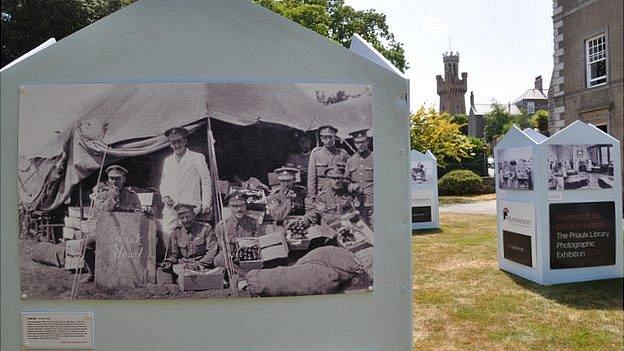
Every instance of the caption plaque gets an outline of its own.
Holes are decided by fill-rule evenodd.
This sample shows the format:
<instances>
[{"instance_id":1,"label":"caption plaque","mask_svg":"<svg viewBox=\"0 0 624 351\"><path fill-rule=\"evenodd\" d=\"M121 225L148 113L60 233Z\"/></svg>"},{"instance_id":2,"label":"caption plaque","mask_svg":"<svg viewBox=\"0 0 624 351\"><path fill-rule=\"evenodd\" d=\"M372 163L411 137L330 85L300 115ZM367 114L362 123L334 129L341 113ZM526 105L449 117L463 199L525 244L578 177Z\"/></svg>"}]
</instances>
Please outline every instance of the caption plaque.
<instances>
[{"instance_id":1,"label":"caption plaque","mask_svg":"<svg viewBox=\"0 0 624 351\"><path fill-rule=\"evenodd\" d=\"M616 231L615 220L615 202L594 202L590 203L550 204L550 269L576 268L611 265L615 264Z\"/></svg>"},{"instance_id":2,"label":"caption plaque","mask_svg":"<svg viewBox=\"0 0 624 351\"><path fill-rule=\"evenodd\" d=\"M93 312L22 312L21 318L22 328L22 343L23 349L39 349L56 350L79 349L94 349L93 318Z\"/></svg>"}]
</instances>

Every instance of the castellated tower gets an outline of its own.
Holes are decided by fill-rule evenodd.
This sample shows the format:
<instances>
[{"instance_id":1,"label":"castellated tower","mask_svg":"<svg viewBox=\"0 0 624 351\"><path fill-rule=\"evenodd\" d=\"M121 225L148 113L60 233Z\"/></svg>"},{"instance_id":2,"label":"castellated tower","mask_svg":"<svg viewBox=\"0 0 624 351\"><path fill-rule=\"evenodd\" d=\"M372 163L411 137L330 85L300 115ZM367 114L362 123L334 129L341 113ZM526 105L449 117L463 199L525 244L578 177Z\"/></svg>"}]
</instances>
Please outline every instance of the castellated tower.
<instances>
[{"instance_id":1,"label":"castellated tower","mask_svg":"<svg viewBox=\"0 0 624 351\"><path fill-rule=\"evenodd\" d=\"M439 111L449 113L450 115L459 114L466 114L465 100L464 96L467 90L467 73L462 71L460 80L458 73L459 53L451 51L443 54L444 70L444 78L440 75L436 75L437 87L437 93L440 97L440 104Z\"/></svg>"}]
</instances>

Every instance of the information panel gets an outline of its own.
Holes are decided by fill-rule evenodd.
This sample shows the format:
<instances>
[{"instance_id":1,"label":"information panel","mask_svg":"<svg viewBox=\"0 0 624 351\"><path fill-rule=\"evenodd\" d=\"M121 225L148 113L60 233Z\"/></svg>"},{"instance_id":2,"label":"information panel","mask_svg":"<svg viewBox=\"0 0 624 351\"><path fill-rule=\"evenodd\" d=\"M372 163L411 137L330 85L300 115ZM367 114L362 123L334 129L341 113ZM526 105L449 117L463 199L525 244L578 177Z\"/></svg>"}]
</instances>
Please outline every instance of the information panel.
<instances>
[{"instance_id":1,"label":"information panel","mask_svg":"<svg viewBox=\"0 0 624 351\"><path fill-rule=\"evenodd\" d=\"M550 204L550 269L576 268L597 266L614 265L616 260L615 255L616 230L615 219L615 202L593 202L589 203Z\"/></svg>"},{"instance_id":2,"label":"information panel","mask_svg":"<svg viewBox=\"0 0 624 351\"><path fill-rule=\"evenodd\" d=\"M534 249L535 244L534 240L535 236L535 212L533 203L525 203L504 201L503 203L503 257L508 260L530 267L536 267Z\"/></svg>"},{"instance_id":3,"label":"information panel","mask_svg":"<svg viewBox=\"0 0 624 351\"><path fill-rule=\"evenodd\" d=\"M57 349L61 350L74 349L94 349L93 330L93 312L22 312L22 345L24 349Z\"/></svg>"}]
</instances>

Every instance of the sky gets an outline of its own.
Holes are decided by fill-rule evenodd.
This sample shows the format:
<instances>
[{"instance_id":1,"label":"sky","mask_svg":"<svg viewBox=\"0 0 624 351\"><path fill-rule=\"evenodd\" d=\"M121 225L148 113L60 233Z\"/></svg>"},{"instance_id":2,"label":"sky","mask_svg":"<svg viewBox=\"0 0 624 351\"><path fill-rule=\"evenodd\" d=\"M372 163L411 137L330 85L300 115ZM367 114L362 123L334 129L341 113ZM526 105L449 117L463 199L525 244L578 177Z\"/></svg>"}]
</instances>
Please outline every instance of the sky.
<instances>
[{"instance_id":1,"label":"sky","mask_svg":"<svg viewBox=\"0 0 624 351\"><path fill-rule=\"evenodd\" d=\"M439 108L439 97L436 91L436 74L444 75L442 53L449 51L449 36L451 50L460 54L459 72L468 72L468 90L465 96L468 111L470 91L474 91L475 103L490 103L494 100L503 103L512 102L528 89L533 88L534 78L541 74L544 89L548 89L553 65L553 45L552 2L548 0L421 0L346 0L347 4L359 10L374 9L386 15L388 24L397 41L403 42L409 68L406 73L410 81L411 109L415 110L423 104Z\"/></svg>"}]
</instances>

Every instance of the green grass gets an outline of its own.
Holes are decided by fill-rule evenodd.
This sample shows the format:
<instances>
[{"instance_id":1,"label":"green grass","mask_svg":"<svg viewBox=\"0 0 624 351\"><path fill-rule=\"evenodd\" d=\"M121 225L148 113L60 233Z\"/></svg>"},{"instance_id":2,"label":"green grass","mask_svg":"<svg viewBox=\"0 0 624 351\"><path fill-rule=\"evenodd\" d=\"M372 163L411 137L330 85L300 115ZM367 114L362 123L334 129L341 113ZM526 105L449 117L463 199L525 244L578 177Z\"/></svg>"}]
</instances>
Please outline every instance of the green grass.
<instances>
[{"instance_id":1,"label":"green grass","mask_svg":"<svg viewBox=\"0 0 624 351\"><path fill-rule=\"evenodd\" d=\"M494 216L449 214L442 213L441 218L442 228L438 231L425 231L413 236L414 310L414 350L623 350L624 345L623 279L548 286L541 286L498 269L496 251L496 220Z\"/></svg>"},{"instance_id":2,"label":"green grass","mask_svg":"<svg viewBox=\"0 0 624 351\"><path fill-rule=\"evenodd\" d=\"M471 195L459 196L439 196L439 205L460 204L464 204L483 201L494 200L496 199L496 194L492 193L492 194Z\"/></svg>"}]
</instances>

